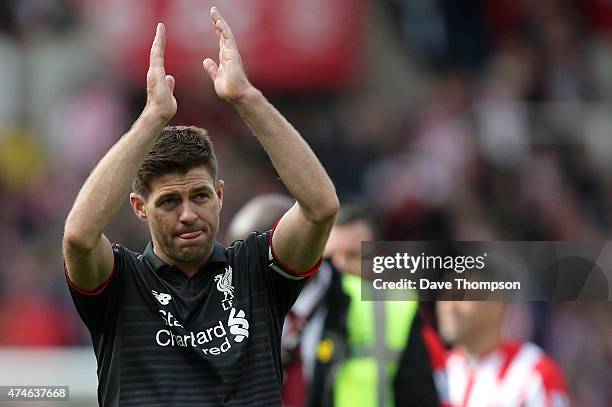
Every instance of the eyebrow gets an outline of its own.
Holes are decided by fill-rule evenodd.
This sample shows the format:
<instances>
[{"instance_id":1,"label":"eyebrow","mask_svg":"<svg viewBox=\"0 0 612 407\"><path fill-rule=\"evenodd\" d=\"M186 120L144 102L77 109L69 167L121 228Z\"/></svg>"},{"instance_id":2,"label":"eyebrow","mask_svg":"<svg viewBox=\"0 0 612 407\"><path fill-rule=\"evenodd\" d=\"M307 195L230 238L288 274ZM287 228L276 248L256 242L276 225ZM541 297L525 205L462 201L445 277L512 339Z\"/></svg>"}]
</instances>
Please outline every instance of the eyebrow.
<instances>
[{"instance_id":1,"label":"eyebrow","mask_svg":"<svg viewBox=\"0 0 612 407\"><path fill-rule=\"evenodd\" d=\"M157 197L156 197L154 202L157 203L161 202L165 199L172 197L181 196L179 195L181 194L176 191L169 191L163 193ZM195 193L202 192L202 191L210 193L212 192L212 188L208 185L206 184L202 184L204 185L200 185L193 188L188 192L193 193Z\"/></svg>"},{"instance_id":2,"label":"eyebrow","mask_svg":"<svg viewBox=\"0 0 612 407\"><path fill-rule=\"evenodd\" d=\"M213 190L209 185L205 184L203 185L197 186L190 190L191 193L196 192L206 191L207 192L212 192Z\"/></svg>"},{"instance_id":3,"label":"eyebrow","mask_svg":"<svg viewBox=\"0 0 612 407\"><path fill-rule=\"evenodd\" d=\"M172 191L171 192L167 192L163 193L155 198L154 202L157 204L168 198L179 196L181 195L176 192Z\"/></svg>"}]
</instances>

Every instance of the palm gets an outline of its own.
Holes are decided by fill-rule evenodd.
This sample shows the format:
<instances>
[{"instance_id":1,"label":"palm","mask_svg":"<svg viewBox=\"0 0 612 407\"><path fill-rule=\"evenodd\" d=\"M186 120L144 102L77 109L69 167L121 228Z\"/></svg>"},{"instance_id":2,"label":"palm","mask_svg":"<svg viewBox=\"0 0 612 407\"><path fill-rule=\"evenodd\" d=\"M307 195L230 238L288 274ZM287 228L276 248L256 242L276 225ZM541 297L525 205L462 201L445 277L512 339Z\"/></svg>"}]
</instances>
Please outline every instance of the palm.
<instances>
[{"instance_id":1,"label":"palm","mask_svg":"<svg viewBox=\"0 0 612 407\"><path fill-rule=\"evenodd\" d=\"M226 68L227 64L221 63L220 64L217 70L217 73L214 79L214 87L216 92L219 97L224 98L228 95L229 91L228 88L231 84L229 78L228 80L229 73L226 74Z\"/></svg>"},{"instance_id":2,"label":"palm","mask_svg":"<svg viewBox=\"0 0 612 407\"><path fill-rule=\"evenodd\" d=\"M236 95L240 93L242 87L246 86L246 81L242 72L243 70L241 64L238 62L230 60L230 61L221 62L218 68L214 83L215 90L218 96L224 99L233 99Z\"/></svg>"}]
</instances>

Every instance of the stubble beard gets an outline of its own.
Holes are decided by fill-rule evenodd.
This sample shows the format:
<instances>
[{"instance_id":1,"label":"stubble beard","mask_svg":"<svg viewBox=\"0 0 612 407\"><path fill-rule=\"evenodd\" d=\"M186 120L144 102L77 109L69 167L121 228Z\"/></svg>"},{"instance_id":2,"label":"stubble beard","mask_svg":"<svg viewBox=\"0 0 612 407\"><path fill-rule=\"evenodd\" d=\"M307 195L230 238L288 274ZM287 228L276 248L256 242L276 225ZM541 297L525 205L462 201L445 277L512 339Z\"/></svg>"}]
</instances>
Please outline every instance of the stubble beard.
<instances>
[{"instance_id":1,"label":"stubble beard","mask_svg":"<svg viewBox=\"0 0 612 407\"><path fill-rule=\"evenodd\" d=\"M160 249L174 262L180 264L190 264L197 263L204 264L212 253L212 247L214 243L218 229L219 224L217 220L203 230L204 233L208 232L204 242L198 246L188 246L181 249L177 242L179 238L172 235L168 235L161 233L157 233Z\"/></svg>"},{"instance_id":2,"label":"stubble beard","mask_svg":"<svg viewBox=\"0 0 612 407\"><path fill-rule=\"evenodd\" d=\"M166 252L169 257L175 261L181 263L187 263L202 262L206 260L206 256L210 255L210 251L212 247L213 241L212 239L207 239L203 245L199 246L191 246L183 249L179 249L176 244L169 244Z\"/></svg>"},{"instance_id":3,"label":"stubble beard","mask_svg":"<svg viewBox=\"0 0 612 407\"><path fill-rule=\"evenodd\" d=\"M212 248L216 234L216 230L212 230L208 229L209 234L203 243L197 246L193 246L193 245L181 248L178 244L176 237L165 235L160 241L160 248L173 262L185 264L194 263L203 263L207 261L208 257L211 253Z\"/></svg>"}]
</instances>

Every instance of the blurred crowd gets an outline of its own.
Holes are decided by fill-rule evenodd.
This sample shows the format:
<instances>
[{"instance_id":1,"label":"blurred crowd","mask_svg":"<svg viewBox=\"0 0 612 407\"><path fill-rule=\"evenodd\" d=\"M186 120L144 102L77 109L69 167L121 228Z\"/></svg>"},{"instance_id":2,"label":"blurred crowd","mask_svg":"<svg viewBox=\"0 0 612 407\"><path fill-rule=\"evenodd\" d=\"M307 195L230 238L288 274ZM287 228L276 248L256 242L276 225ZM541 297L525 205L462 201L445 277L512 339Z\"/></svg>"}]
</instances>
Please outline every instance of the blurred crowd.
<instances>
[{"instance_id":1,"label":"blurred crowd","mask_svg":"<svg viewBox=\"0 0 612 407\"><path fill-rule=\"evenodd\" d=\"M312 146L335 183L341 200L359 197L373 208L384 240L608 240L612 206L612 5L607 0L464 0L460 1L372 0L367 3L368 15L361 78L343 91L265 93ZM99 44L97 33L86 24L77 0L2 0L0 8L0 346L70 346L90 343L71 302L62 271L61 243L62 225L79 188L98 159L127 129L144 105L144 80L138 84L120 77L105 58L104 48L117 44ZM538 343L562 366L567 379L573 406L605 406L612 398L612 308L609 303L586 302L524 305L509 323L509 334ZM173 122L207 127L218 152L220 173L227 186L220 231L226 228L233 214L248 198L263 192L282 192L283 188L262 150L232 110L214 97L203 74L203 81L184 88L177 79L179 111ZM132 214L126 202L108 232L110 238L136 250L144 249L148 233Z\"/></svg>"}]
</instances>

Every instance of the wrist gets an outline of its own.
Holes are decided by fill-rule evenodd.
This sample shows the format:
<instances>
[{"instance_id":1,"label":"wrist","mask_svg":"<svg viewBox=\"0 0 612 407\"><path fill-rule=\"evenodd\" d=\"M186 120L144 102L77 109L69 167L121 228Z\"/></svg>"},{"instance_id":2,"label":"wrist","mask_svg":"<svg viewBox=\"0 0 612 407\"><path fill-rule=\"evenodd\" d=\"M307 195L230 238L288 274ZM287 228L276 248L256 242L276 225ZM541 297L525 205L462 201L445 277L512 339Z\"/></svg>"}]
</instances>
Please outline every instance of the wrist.
<instances>
[{"instance_id":1,"label":"wrist","mask_svg":"<svg viewBox=\"0 0 612 407\"><path fill-rule=\"evenodd\" d=\"M251 105L264 98L262 92L257 89L252 85L248 88L237 97L228 100L234 107L240 111L245 107Z\"/></svg>"},{"instance_id":2,"label":"wrist","mask_svg":"<svg viewBox=\"0 0 612 407\"><path fill-rule=\"evenodd\" d=\"M146 107L145 108L137 120L138 123L144 125L148 127L159 128L159 130L163 129L170 120L171 118L167 118L163 115L157 112L154 108Z\"/></svg>"}]
</instances>

